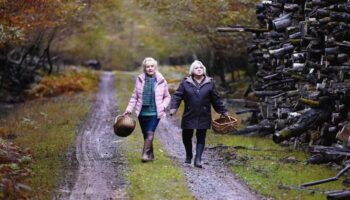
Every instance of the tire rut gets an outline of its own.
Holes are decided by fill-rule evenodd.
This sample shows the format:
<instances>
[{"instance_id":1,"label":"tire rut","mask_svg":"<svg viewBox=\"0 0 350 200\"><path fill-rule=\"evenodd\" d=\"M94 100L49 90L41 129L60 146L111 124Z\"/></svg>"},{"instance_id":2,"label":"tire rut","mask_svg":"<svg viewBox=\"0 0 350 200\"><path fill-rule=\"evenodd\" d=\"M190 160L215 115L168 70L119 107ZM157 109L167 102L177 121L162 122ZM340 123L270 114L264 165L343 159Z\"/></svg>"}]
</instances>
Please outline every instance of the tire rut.
<instances>
[{"instance_id":1,"label":"tire rut","mask_svg":"<svg viewBox=\"0 0 350 200\"><path fill-rule=\"evenodd\" d=\"M126 173L127 165L127 159L122 155L126 155L125 150L125 140L113 134L112 126L114 117L117 110L114 87L115 77L111 72L103 72L101 75L101 80L95 103L94 104L87 119L80 128L77 134L75 149L74 148L76 165L73 158L67 160L71 160L66 171L64 179L54 199L67 200L86 200L91 199L95 200L116 199L129 199L127 195L126 190L128 183L122 175ZM75 173L75 177L71 176Z\"/></svg>"}]
</instances>

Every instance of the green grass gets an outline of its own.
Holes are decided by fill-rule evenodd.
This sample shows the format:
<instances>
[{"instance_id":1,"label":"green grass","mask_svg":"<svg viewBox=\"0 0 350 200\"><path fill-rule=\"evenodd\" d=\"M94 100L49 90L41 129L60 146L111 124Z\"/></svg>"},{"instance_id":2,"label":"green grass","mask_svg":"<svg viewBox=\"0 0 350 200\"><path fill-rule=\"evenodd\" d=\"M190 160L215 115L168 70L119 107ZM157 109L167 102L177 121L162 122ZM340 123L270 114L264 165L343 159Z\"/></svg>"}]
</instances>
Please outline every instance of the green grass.
<instances>
[{"instance_id":1,"label":"green grass","mask_svg":"<svg viewBox=\"0 0 350 200\"><path fill-rule=\"evenodd\" d=\"M155 154L155 161L147 163L141 163L141 155L143 144L143 137L139 125L137 127L131 136L127 138L129 148L128 153L129 171L128 169L127 177L131 184L128 193L131 199L194 199L188 190L184 176L178 166L170 159L157 139L157 134L154 142ZM116 94L120 112L124 112L133 90L134 85L134 81L131 74L127 74L120 72L116 72Z\"/></svg>"},{"instance_id":2,"label":"green grass","mask_svg":"<svg viewBox=\"0 0 350 200\"><path fill-rule=\"evenodd\" d=\"M41 99L27 102L17 107L17 109L4 118L0 120L0 126L4 126L9 127L11 132L17 136L13 142L23 148L28 148L32 151L33 160L31 167L33 172L30 183L33 191L31 195L33 199L51 199L55 188L63 172L64 155L74 142L75 136L75 132L78 126L85 118L94 99L92 93L81 93L77 95L63 96L47 99Z\"/></svg>"},{"instance_id":3,"label":"green grass","mask_svg":"<svg viewBox=\"0 0 350 200\"><path fill-rule=\"evenodd\" d=\"M290 150L287 148L274 144L272 140L268 138L263 138L223 135L215 135L211 130L208 135L208 143L211 145L216 145L220 144L230 146L242 146L247 148L237 149L232 148L226 151L231 155L232 155L229 162L232 167L232 171L238 175L243 180L254 190L267 197L271 197L275 199L325 199L325 196L319 192L313 193L309 191L303 191L292 189L288 189L280 186L297 186L301 184L335 176L339 170L335 170L325 165L313 165L305 163L307 156L304 152ZM336 190L346 188L341 184L341 180L323 184L311 187L309 188L325 190ZM293 156L298 162L292 163L286 163L280 159Z\"/></svg>"}]
</instances>

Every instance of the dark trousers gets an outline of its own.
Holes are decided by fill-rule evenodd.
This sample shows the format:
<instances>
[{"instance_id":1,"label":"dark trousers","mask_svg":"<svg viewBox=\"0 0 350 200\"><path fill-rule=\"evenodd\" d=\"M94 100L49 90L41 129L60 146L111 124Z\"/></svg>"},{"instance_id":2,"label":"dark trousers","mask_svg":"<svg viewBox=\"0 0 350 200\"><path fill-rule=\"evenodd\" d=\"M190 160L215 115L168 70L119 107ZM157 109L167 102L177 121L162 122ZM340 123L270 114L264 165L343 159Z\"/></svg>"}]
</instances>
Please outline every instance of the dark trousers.
<instances>
[{"instance_id":1,"label":"dark trousers","mask_svg":"<svg viewBox=\"0 0 350 200\"><path fill-rule=\"evenodd\" d=\"M194 131L194 129L183 129L182 135L183 143L185 147L186 153L186 158L190 158L191 159L193 157L192 152L192 139ZM196 148L196 155L200 157L200 159L203 152L205 144L206 133L207 129L197 129L196 134L197 141Z\"/></svg>"}]
</instances>

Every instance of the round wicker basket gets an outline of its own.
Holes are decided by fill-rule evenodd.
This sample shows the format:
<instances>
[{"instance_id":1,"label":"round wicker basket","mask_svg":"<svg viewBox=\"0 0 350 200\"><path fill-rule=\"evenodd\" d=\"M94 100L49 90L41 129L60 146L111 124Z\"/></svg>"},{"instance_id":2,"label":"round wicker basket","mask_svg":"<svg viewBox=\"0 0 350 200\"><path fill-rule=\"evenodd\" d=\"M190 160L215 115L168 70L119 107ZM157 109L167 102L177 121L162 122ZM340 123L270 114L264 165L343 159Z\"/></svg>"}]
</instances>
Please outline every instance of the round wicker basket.
<instances>
[{"instance_id":1,"label":"round wicker basket","mask_svg":"<svg viewBox=\"0 0 350 200\"><path fill-rule=\"evenodd\" d=\"M130 135L133 131L134 130L136 125L136 121L134 119L127 115L118 115L115 119L113 129L114 127L114 133L118 136L122 137L126 137Z\"/></svg>"},{"instance_id":2,"label":"round wicker basket","mask_svg":"<svg viewBox=\"0 0 350 200\"><path fill-rule=\"evenodd\" d=\"M214 133L223 134L224 134L237 130L237 119L233 117L229 116L225 117L221 117L217 119L213 120L212 121L212 128L214 131Z\"/></svg>"}]
</instances>

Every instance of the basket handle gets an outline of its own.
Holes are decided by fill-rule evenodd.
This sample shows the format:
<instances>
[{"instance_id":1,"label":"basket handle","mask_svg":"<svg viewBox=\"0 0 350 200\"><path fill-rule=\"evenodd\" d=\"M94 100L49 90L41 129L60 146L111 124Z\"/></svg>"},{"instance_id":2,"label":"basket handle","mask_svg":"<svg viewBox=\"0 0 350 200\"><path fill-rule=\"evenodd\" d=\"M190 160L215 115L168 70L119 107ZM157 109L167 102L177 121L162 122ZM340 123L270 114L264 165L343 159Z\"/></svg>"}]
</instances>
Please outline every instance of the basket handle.
<instances>
[{"instance_id":1,"label":"basket handle","mask_svg":"<svg viewBox=\"0 0 350 200\"><path fill-rule=\"evenodd\" d=\"M116 123L120 117L124 117L124 115L117 115L114 121L114 123Z\"/></svg>"},{"instance_id":2,"label":"basket handle","mask_svg":"<svg viewBox=\"0 0 350 200\"><path fill-rule=\"evenodd\" d=\"M228 115L227 115L221 114L219 118L225 118L228 122L230 119Z\"/></svg>"}]
</instances>

